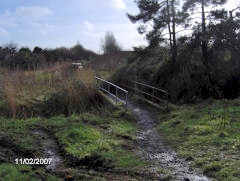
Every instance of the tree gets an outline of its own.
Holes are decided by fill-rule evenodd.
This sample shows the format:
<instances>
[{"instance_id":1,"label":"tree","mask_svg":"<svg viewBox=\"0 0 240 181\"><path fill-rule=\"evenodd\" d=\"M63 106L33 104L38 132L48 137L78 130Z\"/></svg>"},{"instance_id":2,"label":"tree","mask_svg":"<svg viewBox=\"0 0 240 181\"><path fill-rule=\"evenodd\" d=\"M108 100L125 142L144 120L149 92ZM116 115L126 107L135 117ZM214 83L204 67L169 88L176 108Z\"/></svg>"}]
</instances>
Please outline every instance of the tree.
<instances>
[{"instance_id":1,"label":"tree","mask_svg":"<svg viewBox=\"0 0 240 181\"><path fill-rule=\"evenodd\" d=\"M33 53L36 54L38 54L42 52L42 48L41 48L37 46L35 47L34 48Z\"/></svg>"},{"instance_id":2,"label":"tree","mask_svg":"<svg viewBox=\"0 0 240 181\"><path fill-rule=\"evenodd\" d=\"M24 47L20 48L21 49L17 52L22 56L25 57L29 57L31 54L31 50L30 49L26 47Z\"/></svg>"},{"instance_id":3,"label":"tree","mask_svg":"<svg viewBox=\"0 0 240 181\"><path fill-rule=\"evenodd\" d=\"M15 56L17 52L17 44L13 42L11 42L7 43L4 47L7 51L9 56Z\"/></svg>"},{"instance_id":4,"label":"tree","mask_svg":"<svg viewBox=\"0 0 240 181\"><path fill-rule=\"evenodd\" d=\"M145 34L147 39L149 42L149 46L157 46L162 42L166 41L169 43L172 57L172 61L173 65L176 61L177 55L176 30L177 23L178 24L184 23L183 22L184 13L180 13L180 12L176 10L177 2L176 0L167 0L163 1L153 0L137 0L135 1L140 11L137 15L132 15L127 13L128 18L134 23L139 22L140 24L138 28L138 32L141 34ZM166 39L165 37L167 31L170 38ZM152 28L149 30L150 26Z\"/></svg>"},{"instance_id":5,"label":"tree","mask_svg":"<svg viewBox=\"0 0 240 181\"><path fill-rule=\"evenodd\" d=\"M225 1L227 0L185 0L183 7L183 11L187 11L189 10L192 12L197 9L199 4L201 8L201 42L202 56L203 62L206 67L208 67L208 42L207 33L206 16L206 10L205 12L206 7L213 6L221 5L227 2Z\"/></svg>"},{"instance_id":6,"label":"tree","mask_svg":"<svg viewBox=\"0 0 240 181\"><path fill-rule=\"evenodd\" d=\"M212 73L213 69L210 68L209 55L208 49L209 41L210 37L207 22L211 21L211 19L207 19L206 14L206 8L208 7L212 9L217 7L218 5L222 5L227 2L225 1L227 0L185 0L184 4L183 5L183 11L187 12L188 11L189 11L193 14L194 11L199 9L200 8L201 17L201 21L200 26L198 23L198 38L200 38L202 54L202 62L204 66L204 71L205 83L204 88L205 86L205 92L207 98L208 96L218 94L215 88L216 81L215 81Z\"/></svg>"},{"instance_id":7,"label":"tree","mask_svg":"<svg viewBox=\"0 0 240 181\"><path fill-rule=\"evenodd\" d=\"M240 32L240 14L239 10L240 8L236 8L230 11L229 12L229 17L227 11L223 9L222 10L214 11L211 12L211 15L214 19L219 21L219 23L210 23L209 28L211 34L213 38L215 47L218 46L231 49L240 55L239 52L240 46L239 42ZM233 13L233 12L235 11L235 17Z\"/></svg>"},{"instance_id":8,"label":"tree","mask_svg":"<svg viewBox=\"0 0 240 181\"><path fill-rule=\"evenodd\" d=\"M115 53L121 51L121 47L119 45L112 32L106 32L104 39L101 40L101 44L100 46L104 53L104 54L108 54Z\"/></svg>"},{"instance_id":9,"label":"tree","mask_svg":"<svg viewBox=\"0 0 240 181\"><path fill-rule=\"evenodd\" d=\"M212 21L210 23L208 28L211 40L211 46L209 46L209 54L211 74L213 78L213 82L217 84L222 90L222 95L226 98L235 98L239 96L240 90L240 64L239 60L240 52L240 16L238 8L232 8L232 10L228 12L224 9L212 11L211 16Z\"/></svg>"}]
</instances>

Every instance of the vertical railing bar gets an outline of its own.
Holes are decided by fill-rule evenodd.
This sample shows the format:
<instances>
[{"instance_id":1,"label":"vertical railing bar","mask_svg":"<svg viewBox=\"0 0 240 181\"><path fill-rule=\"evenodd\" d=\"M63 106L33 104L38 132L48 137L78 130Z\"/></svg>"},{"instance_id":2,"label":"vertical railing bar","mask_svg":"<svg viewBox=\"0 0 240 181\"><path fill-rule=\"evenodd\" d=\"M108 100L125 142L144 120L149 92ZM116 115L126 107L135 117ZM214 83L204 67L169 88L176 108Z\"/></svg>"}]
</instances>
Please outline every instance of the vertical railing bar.
<instances>
[{"instance_id":1,"label":"vertical railing bar","mask_svg":"<svg viewBox=\"0 0 240 181\"><path fill-rule=\"evenodd\" d=\"M96 87L98 90L98 80L96 78Z\"/></svg>"},{"instance_id":2,"label":"vertical railing bar","mask_svg":"<svg viewBox=\"0 0 240 181\"><path fill-rule=\"evenodd\" d=\"M118 90L116 86L116 96L115 94L116 98L116 104L117 102L118 94Z\"/></svg>"},{"instance_id":3,"label":"vertical railing bar","mask_svg":"<svg viewBox=\"0 0 240 181\"><path fill-rule=\"evenodd\" d=\"M134 89L136 95L137 89L137 85L135 81L134 84Z\"/></svg>"},{"instance_id":4,"label":"vertical railing bar","mask_svg":"<svg viewBox=\"0 0 240 181\"><path fill-rule=\"evenodd\" d=\"M152 88L152 101L154 101L154 88Z\"/></svg>"},{"instance_id":5,"label":"vertical railing bar","mask_svg":"<svg viewBox=\"0 0 240 181\"><path fill-rule=\"evenodd\" d=\"M149 85L142 83L134 81L130 81L133 83L134 87L134 92L135 94L139 93L144 95L145 92L149 98L150 97L149 99L152 99L152 101L156 100L161 101L156 98L162 99L159 96L160 93L161 95L161 97L165 97L166 101L165 100L166 104L166 108L168 111L169 97L169 93L166 91ZM147 89L145 88L150 88L150 90L149 89L145 90ZM137 87L137 86L139 86L138 90ZM150 94L149 91L151 92ZM155 95L156 93L156 97Z\"/></svg>"},{"instance_id":6,"label":"vertical railing bar","mask_svg":"<svg viewBox=\"0 0 240 181\"><path fill-rule=\"evenodd\" d=\"M128 103L127 101L128 91L127 91L124 89L112 83L100 78L96 77L95 76L96 80L96 87L101 90L105 91L109 94L111 95L112 94L110 88L111 84L115 89L115 94L114 96L115 98L116 104L118 101L119 98L119 101L124 103L125 104L125 108L127 112L127 103ZM125 96L125 102L124 99L124 95L122 98L122 100L120 96L121 96L121 93L122 91ZM117 91L120 90L120 92ZM100 81L101 83L98 82ZM114 95L114 91L113 93Z\"/></svg>"},{"instance_id":7,"label":"vertical railing bar","mask_svg":"<svg viewBox=\"0 0 240 181\"><path fill-rule=\"evenodd\" d=\"M169 99L168 101L169 97L168 94L166 94L167 98L166 109L168 112L168 103Z\"/></svg>"},{"instance_id":8,"label":"vertical railing bar","mask_svg":"<svg viewBox=\"0 0 240 181\"><path fill-rule=\"evenodd\" d=\"M126 92L125 103L125 111L127 111L128 101L127 103L128 99L127 101L127 96L128 94Z\"/></svg>"}]
</instances>

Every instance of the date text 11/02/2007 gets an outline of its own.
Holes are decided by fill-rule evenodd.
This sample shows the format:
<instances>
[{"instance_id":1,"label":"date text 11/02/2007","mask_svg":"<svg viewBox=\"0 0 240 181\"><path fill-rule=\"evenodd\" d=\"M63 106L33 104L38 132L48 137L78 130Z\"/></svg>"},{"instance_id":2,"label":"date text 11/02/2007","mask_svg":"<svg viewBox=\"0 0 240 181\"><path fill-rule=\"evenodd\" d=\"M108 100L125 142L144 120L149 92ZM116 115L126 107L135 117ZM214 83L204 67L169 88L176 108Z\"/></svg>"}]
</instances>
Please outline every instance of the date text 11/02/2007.
<instances>
[{"instance_id":1,"label":"date text 11/02/2007","mask_svg":"<svg viewBox=\"0 0 240 181\"><path fill-rule=\"evenodd\" d=\"M47 165L51 164L52 158L16 158L15 160L15 164L28 165Z\"/></svg>"}]
</instances>

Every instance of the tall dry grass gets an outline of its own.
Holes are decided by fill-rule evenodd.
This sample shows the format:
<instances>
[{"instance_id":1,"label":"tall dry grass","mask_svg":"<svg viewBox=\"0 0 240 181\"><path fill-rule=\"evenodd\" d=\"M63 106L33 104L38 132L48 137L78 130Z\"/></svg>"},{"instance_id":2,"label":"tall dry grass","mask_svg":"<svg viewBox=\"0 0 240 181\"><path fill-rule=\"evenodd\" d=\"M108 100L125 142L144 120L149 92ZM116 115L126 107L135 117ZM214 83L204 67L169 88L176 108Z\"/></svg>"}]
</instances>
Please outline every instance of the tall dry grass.
<instances>
[{"instance_id":1,"label":"tall dry grass","mask_svg":"<svg viewBox=\"0 0 240 181\"><path fill-rule=\"evenodd\" d=\"M14 118L18 117L22 118L32 116L42 116L56 114L63 114L68 115L84 111L93 105L97 104L95 95L96 97L94 78L94 71L88 70L84 70L80 73L73 70L70 63L64 63L60 64L56 64L50 67L35 71L11 71L4 69L0 69L0 115Z\"/></svg>"}]
</instances>

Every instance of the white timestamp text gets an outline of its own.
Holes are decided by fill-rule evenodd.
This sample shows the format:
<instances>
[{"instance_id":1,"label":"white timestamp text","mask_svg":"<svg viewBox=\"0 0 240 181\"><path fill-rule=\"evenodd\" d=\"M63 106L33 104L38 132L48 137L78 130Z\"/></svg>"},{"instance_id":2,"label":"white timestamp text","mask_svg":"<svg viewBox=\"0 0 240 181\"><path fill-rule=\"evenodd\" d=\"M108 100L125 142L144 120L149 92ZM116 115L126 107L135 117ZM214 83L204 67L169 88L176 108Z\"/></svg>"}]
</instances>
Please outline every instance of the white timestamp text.
<instances>
[{"instance_id":1,"label":"white timestamp text","mask_svg":"<svg viewBox=\"0 0 240 181\"><path fill-rule=\"evenodd\" d=\"M47 165L51 164L52 158L16 158L15 160L15 164L26 165Z\"/></svg>"}]
</instances>

